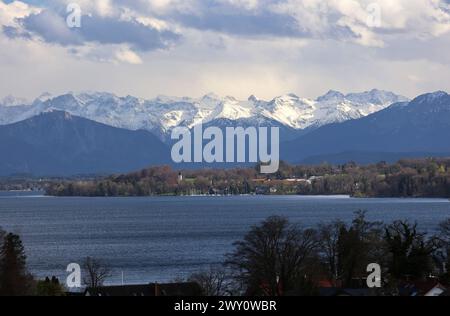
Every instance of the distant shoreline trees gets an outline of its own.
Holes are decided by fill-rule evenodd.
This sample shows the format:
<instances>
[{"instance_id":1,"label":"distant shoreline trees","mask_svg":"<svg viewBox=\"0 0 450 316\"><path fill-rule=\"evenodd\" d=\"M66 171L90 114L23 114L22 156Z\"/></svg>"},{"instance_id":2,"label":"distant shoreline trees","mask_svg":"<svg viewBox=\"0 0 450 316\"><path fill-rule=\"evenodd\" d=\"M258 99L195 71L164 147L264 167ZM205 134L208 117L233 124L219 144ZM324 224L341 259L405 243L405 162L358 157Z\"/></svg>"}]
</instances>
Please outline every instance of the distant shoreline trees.
<instances>
[{"instance_id":1,"label":"distant shoreline trees","mask_svg":"<svg viewBox=\"0 0 450 316\"><path fill-rule=\"evenodd\" d=\"M381 163L365 166L350 163L335 166L327 164L315 166L295 166L282 163L278 172L271 175L261 175L257 173L258 168L185 170L180 178L178 171L172 169L168 166L153 167L132 173L107 177L95 180L59 181L49 183L46 187L47 194L54 196L150 196L173 195L239 195L246 194L307 195L349 195L355 197L431 197L450 198L450 158L445 159L431 158L403 160L393 164Z\"/></svg>"}]
</instances>

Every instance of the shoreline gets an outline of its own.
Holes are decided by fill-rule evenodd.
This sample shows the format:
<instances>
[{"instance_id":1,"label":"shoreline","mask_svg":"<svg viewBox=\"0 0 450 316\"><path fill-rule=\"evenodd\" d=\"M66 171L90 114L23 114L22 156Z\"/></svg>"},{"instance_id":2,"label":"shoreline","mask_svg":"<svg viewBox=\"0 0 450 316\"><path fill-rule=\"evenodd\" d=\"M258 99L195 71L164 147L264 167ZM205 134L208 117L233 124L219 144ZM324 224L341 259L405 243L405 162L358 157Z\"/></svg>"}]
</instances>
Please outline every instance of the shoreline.
<instances>
[{"instance_id":1,"label":"shoreline","mask_svg":"<svg viewBox=\"0 0 450 316\"><path fill-rule=\"evenodd\" d=\"M84 198L88 199L93 198L112 198L110 199L119 198L178 198L182 197L189 198L223 198L246 197L274 197L311 198L350 199L356 200L369 199L401 199L408 200L406 199L418 200L422 199L445 200L450 203L450 199L447 197L429 197L423 196L417 197L391 196L387 197L383 196L378 197L376 196L354 196L343 194L321 195L304 195L282 194L272 194L268 195L248 194L224 195L206 195L208 194L200 195L159 195L137 196L75 196L68 195L66 196L48 195L44 192L41 194L33 194L27 195L27 193L36 193L39 191L19 191L15 190L13 191L0 191L0 198L19 198L17 197L26 198ZM17 195L8 195L8 193L24 193Z\"/></svg>"}]
</instances>

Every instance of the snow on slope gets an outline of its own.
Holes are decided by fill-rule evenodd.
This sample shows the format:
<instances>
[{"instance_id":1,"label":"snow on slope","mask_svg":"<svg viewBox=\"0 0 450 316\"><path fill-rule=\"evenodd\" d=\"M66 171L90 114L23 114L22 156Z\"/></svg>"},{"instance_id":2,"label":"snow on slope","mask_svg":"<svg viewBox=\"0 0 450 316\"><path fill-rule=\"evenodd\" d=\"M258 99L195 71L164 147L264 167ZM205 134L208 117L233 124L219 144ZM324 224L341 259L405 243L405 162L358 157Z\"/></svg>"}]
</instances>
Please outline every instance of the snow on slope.
<instances>
[{"instance_id":1,"label":"snow on slope","mask_svg":"<svg viewBox=\"0 0 450 316\"><path fill-rule=\"evenodd\" d=\"M238 120L243 119L256 125L268 120L275 121L282 125L296 129L302 129L313 126L318 127L326 124L360 118L383 109L394 103L408 100L390 92L376 90L367 92L344 95L336 91L331 91L315 100L301 98L293 94L289 94L277 97L270 101L260 100L253 96L243 101L230 97L223 98L213 94L209 94L199 98L157 96L155 99L146 100L130 96L120 97L110 93L96 92L69 93L54 97L46 93L37 98L33 103L25 105L11 97L0 103L0 124L8 124L20 121L50 110L63 110L72 114L117 127L135 130L143 129L159 133L161 137L165 137L174 127L181 126L192 127L201 123L205 123L218 119Z\"/></svg>"},{"instance_id":2,"label":"snow on slope","mask_svg":"<svg viewBox=\"0 0 450 316\"><path fill-rule=\"evenodd\" d=\"M315 110L315 101L300 98L292 93L287 95L281 96L267 103L262 102L258 104L258 108L261 109L261 114L266 117L272 119L290 127L297 129L302 129L308 127L314 118Z\"/></svg>"},{"instance_id":3,"label":"snow on slope","mask_svg":"<svg viewBox=\"0 0 450 316\"><path fill-rule=\"evenodd\" d=\"M23 98L18 98L11 95L9 95L0 100L0 106L8 107L24 105L29 103L27 99Z\"/></svg>"}]
</instances>

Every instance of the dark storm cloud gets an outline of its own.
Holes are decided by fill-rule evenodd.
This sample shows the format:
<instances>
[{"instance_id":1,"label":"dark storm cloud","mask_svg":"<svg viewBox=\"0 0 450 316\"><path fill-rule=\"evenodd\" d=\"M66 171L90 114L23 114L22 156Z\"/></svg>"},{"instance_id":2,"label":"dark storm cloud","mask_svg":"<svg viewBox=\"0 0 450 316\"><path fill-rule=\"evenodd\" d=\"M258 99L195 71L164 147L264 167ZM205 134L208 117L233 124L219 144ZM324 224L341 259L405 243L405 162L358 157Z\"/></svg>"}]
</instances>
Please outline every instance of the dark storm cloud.
<instances>
[{"instance_id":1,"label":"dark storm cloud","mask_svg":"<svg viewBox=\"0 0 450 316\"><path fill-rule=\"evenodd\" d=\"M281 2L278 0L265 0L264 5L260 3L258 7L248 9L234 5L232 3L220 1L207 1L197 2L195 8L194 12L173 11L163 17L186 27L194 28L203 31L214 31L232 35L243 36L259 36L301 38L310 38L317 37L317 32L309 25L300 19L295 17L292 13L279 13L270 8L270 4L275 4ZM333 25L333 27L326 30L323 36L335 38L340 38L357 37L349 28L337 25ZM340 18L330 13L329 19L332 20Z\"/></svg>"}]
</instances>

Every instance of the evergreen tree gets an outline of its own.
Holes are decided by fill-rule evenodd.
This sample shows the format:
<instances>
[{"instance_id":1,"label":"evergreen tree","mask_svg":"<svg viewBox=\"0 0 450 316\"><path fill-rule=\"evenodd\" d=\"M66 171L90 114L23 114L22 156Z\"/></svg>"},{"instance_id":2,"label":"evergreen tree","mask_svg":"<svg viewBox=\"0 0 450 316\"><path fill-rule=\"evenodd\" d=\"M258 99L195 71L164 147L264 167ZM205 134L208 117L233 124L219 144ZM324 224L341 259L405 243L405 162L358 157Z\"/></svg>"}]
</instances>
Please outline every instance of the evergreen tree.
<instances>
[{"instance_id":1,"label":"evergreen tree","mask_svg":"<svg viewBox=\"0 0 450 316\"><path fill-rule=\"evenodd\" d=\"M64 287L60 284L59 280L54 276L50 280L47 276L46 279L42 281L42 280L38 281L36 285L36 295L41 296L63 296L65 295L65 291Z\"/></svg>"},{"instance_id":2,"label":"evergreen tree","mask_svg":"<svg viewBox=\"0 0 450 316\"><path fill-rule=\"evenodd\" d=\"M32 278L26 270L26 257L22 243L19 236L8 232L3 239L3 244L0 251L0 295L5 296L17 296L30 294L30 291L32 283Z\"/></svg>"}]
</instances>

